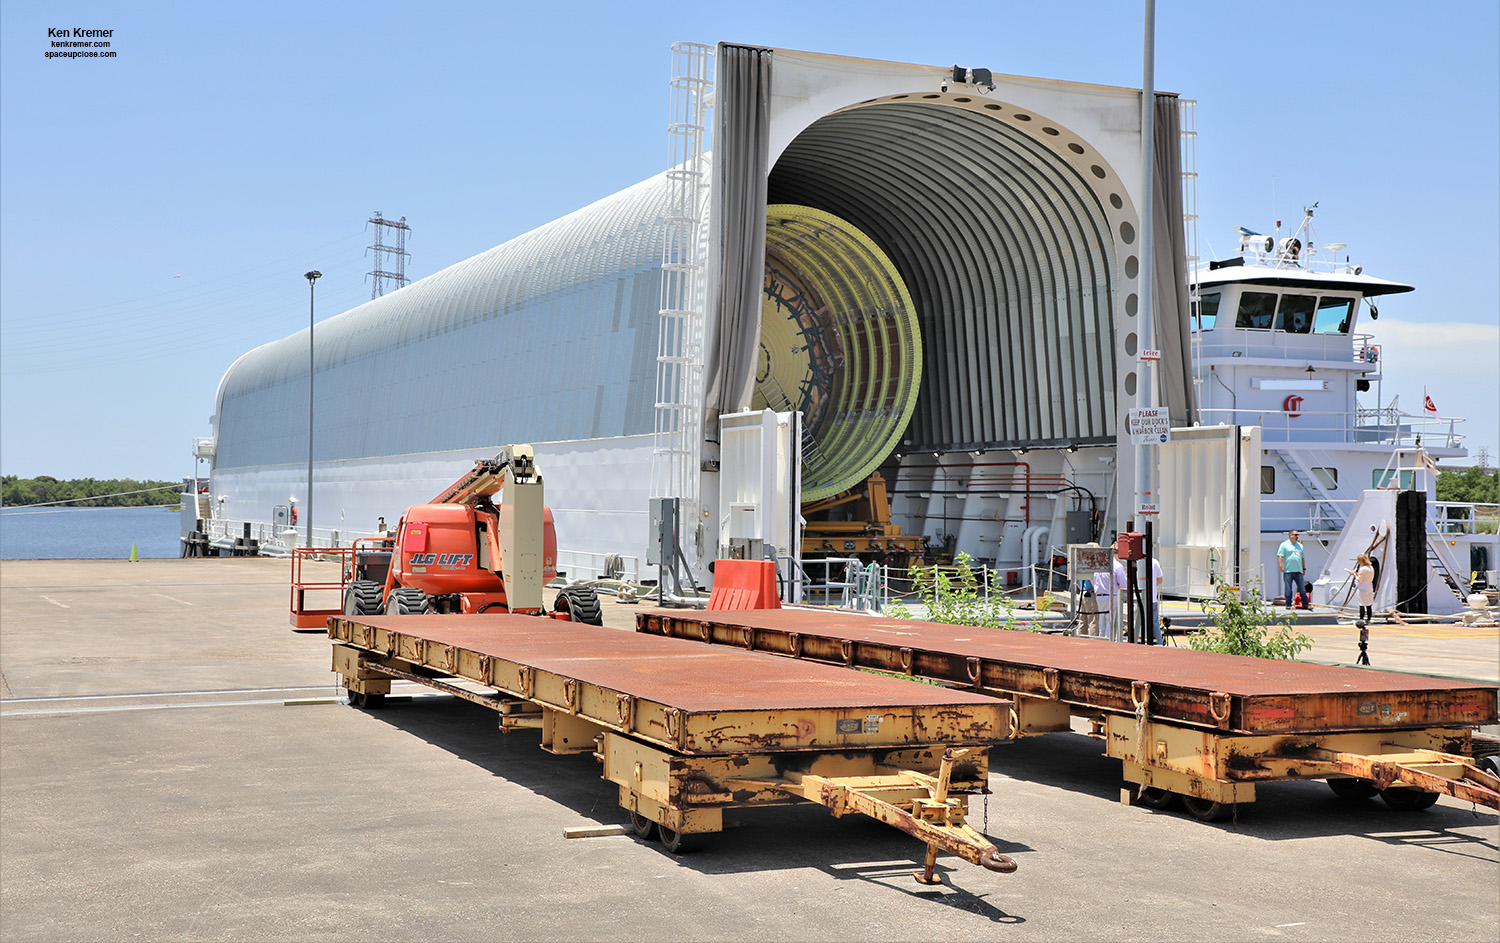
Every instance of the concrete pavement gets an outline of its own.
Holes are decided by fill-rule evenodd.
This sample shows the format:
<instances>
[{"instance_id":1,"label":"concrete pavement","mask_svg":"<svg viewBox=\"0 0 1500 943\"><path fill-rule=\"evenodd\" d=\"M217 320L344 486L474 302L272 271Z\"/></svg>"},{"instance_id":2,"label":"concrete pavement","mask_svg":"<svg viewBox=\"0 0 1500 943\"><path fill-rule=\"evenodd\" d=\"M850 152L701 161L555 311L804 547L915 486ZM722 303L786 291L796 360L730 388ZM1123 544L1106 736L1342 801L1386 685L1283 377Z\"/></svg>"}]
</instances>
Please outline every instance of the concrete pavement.
<instances>
[{"instance_id":1,"label":"concrete pavement","mask_svg":"<svg viewBox=\"0 0 1500 943\"><path fill-rule=\"evenodd\" d=\"M563 828L621 821L616 788L601 780L593 758L543 754L534 732L500 735L492 712L444 697L420 696L368 713L337 704L326 638L288 629L286 561L241 558L168 561L7 561L0 569L0 940L204 939L727 940L1093 939L1490 940L1500 916L1500 817L1445 798L1426 812L1400 814L1377 802L1344 803L1320 783L1268 783L1238 821L1214 824L1118 803L1119 769L1089 738L1054 735L995 747L990 800L972 799L970 819L1021 865L1014 875L998 875L943 857L947 886L933 890L911 882L922 845L858 815L839 820L812 805L743 811L705 852L680 858L626 836L567 841ZM1486 638L1380 636L1372 657L1440 667L1447 652L1466 666ZM637 607L606 603L609 624L632 625ZM1332 633L1318 643L1338 655L1344 639Z\"/></svg>"}]
</instances>

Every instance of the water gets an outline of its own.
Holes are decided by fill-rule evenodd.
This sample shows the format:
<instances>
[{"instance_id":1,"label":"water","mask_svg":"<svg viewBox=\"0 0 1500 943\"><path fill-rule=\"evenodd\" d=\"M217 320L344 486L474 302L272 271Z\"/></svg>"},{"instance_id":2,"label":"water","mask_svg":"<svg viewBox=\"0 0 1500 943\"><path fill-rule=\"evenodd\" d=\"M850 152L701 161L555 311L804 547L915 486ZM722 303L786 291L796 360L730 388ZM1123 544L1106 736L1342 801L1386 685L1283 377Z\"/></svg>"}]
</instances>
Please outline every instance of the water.
<instances>
[{"instance_id":1,"label":"water","mask_svg":"<svg viewBox=\"0 0 1500 943\"><path fill-rule=\"evenodd\" d=\"M137 507L133 508L0 508L0 559L128 559L133 542L140 558L180 557L181 514L157 508Z\"/></svg>"}]
</instances>

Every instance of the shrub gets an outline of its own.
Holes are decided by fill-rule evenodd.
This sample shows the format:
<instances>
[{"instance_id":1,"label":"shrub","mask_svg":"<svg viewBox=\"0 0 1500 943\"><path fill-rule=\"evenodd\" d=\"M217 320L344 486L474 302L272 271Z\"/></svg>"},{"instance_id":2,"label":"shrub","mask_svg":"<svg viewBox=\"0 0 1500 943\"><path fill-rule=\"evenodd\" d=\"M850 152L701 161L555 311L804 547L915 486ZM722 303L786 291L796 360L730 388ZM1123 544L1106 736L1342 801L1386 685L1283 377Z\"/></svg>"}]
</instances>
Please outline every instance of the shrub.
<instances>
[{"instance_id":1,"label":"shrub","mask_svg":"<svg viewBox=\"0 0 1500 943\"><path fill-rule=\"evenodd\" d=\"M1294 660L1298 654L1312 646L1312 641L1307 635L1295 631L1287 616L1281 616L1263 599L1258 580L1251 593L1242 598L1238 590L1216 581L1217 594L1212 604L1217 610L1210 610L1210 603L1204 602L1203 610L1210 613L1211 624L1199 628L1188 636L1189 647L1196 650L1271 659Z\"/></svg>"},{"instance_id":2,"label":"shrub","mask_svg":"<svg viewBox=\"0 0 1500 943\"><path fill-rule=\"evenodd\" d=\"M925 608L927 621L951 624L1007 629L1015 628L1016 616L1008 598L1001 594L986 600L980 581L981 571L973 566L973 559L966 553L958 553L953 567L918 568L913 571L913 590ZM915 618L913 611L905 605L897 604L881 614L897 618Z\"/></svg>"}]
</instances>

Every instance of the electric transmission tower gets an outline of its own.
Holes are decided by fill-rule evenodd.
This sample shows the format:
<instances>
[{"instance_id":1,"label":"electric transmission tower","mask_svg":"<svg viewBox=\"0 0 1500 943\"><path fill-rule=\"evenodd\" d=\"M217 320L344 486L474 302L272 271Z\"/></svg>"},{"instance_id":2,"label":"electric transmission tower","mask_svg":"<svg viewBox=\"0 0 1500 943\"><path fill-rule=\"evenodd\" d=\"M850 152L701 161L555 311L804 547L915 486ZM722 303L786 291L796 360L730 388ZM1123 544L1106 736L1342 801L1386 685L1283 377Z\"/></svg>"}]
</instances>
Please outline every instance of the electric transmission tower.
<instances>
[{"instance_id":1,"label":"electric transmission tower","mask_svg":"<svg viewBox=\"0 0 1500 943\"><path fill-rule=\"evenodd\" d=\"M374 244L366 248L374 253L374 269L367 274L372 277L372 300L385 294L387 280L393 281L392 290L401 288L408 283L405 273L405 263L409 255L405 249L406 236L410 229L403 215L398 222L385 219L377 210L367 222L375 227L375 237ZM384 266L386 254L392 256L394 271L386 271ZM394 231L394 245L386 245L387 230Z\"/></svg>"}]
</instances>

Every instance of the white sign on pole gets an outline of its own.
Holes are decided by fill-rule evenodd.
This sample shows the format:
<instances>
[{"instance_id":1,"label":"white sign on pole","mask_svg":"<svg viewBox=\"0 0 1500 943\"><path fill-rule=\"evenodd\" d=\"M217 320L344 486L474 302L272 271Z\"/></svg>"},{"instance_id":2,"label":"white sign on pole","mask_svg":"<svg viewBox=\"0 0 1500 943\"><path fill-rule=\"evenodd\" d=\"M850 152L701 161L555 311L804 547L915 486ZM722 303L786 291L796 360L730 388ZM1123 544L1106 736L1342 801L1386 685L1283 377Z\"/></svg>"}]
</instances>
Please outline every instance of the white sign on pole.
<instances>
[{"instance_id":1,"label":"white sign on pole","mask_svg":"<svg viewBox=\"0 0 1500 943\"><path fill-rule=\"evenodd\" d=\"M1155 503L1140 502L1137 508L1137 514L1143 516L1159 514L1159 506Z\"/></svg>"},{"instance_id":2,"label":"white sign on pole","mask_svg":"<svg viewBox=\"0 0 1500 943\"><path fill-rule=\"evenodd\" d=\"M1133 443L1139 445L1155 445L1170 442L1170 418L1166 407L1133 408L1127 411L1127 432L1131 437Z\"/></svg>"},{"instance_id":3,"label":"white sign on pole","mask_svg":"<svg viewBox=\"0 0 1500 943\"><path fill-rule=\"evenodd\" d=\"M1161 359L1161 351L1158 349L1141 349L1138 360L1144 362L1159 362Z\"/></svg>"}]
</instances>

